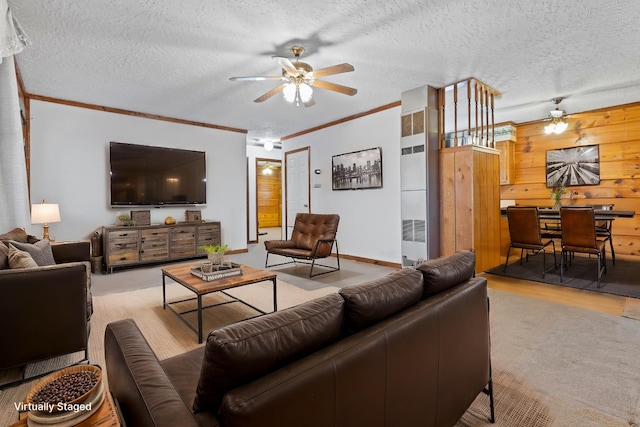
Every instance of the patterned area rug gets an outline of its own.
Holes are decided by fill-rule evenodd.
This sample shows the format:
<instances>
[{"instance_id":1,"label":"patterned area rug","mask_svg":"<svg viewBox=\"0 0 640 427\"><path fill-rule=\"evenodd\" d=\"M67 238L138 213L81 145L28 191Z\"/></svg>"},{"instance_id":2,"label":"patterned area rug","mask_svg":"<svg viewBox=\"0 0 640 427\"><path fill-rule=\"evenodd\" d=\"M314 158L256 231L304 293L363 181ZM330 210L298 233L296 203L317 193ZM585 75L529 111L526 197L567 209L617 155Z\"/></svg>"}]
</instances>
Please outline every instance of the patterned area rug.
<instances>
[{"instance_id":1,"label":"patterned area rug","mask_svg":"<svg viewBox=\"0 0 640 427\"><path fill-rule=\"evenodd\" d=\"M636 320L593 312L490 289L491 311L492 354L495 390L497 427L529 426L534 427L559 426L627 426L640 424L640 340L640 329ZM94 298L95 312L91 322L90 357L92 363L104 366L103 336L106 323L123 318L133 317L159 358L164 359L197 347L196 335L171 311L162 309L161 289L156 287ZM256 313L236 302L208 310L205 322L205 328L221 326ZM34 382L0 392L0 426L8 425L18 420L14 402L21 401ZM335 288L324 288L309 292L288 284L278 282L278 307L285 308L337 290ZM272 309L272 287L267 282L236 289L234 294L267 311ZM493 426L489 422L488 398L481 393L458 423L456 427ZM64 366L70 358L58 358L41 364L29 366L29 374ZM168 299L179 299L191 295L178 285L168 285Z\"/></svg>"}]
</instances>

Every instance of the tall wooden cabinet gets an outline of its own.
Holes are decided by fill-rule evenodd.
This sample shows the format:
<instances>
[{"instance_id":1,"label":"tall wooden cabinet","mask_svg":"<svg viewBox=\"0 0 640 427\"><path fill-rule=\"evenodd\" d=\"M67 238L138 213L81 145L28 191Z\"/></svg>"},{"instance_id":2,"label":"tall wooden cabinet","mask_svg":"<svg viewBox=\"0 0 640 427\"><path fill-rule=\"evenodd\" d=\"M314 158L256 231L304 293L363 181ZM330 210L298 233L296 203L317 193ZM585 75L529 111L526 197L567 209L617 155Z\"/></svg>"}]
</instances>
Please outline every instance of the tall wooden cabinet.
<instances>
[{"instance_id":1,"label":"tall wooden cabinet","mask_svg":"<svg viewBox=\"0 0 640 427\"><path fill-rule=\"evenodd\" d=\"M205 255L205 252L198 249L199 246L221 244L221 228L219 222L204 222L200 223L181 223L173 225L123 226L105 226L103 230L103 241L105 266L108 272L112 273L114 268L148 263L192 258Z\"/></svg>"},{"instance_id":2,"label":"tall wooden cabinet","mask_svg":"<svg viewBox=\"0 0 640 427\"><path fill-rule=\"evenodd\" d=\"M498 150L480 146L469 145L453 148L444 148L440 150L440 168L441 176L440 185L441 207L441 255L448 255L460 250L474 249L476 253L476 271L481 272L500 264L500 163Z\"/></svg>"}]
</instances>

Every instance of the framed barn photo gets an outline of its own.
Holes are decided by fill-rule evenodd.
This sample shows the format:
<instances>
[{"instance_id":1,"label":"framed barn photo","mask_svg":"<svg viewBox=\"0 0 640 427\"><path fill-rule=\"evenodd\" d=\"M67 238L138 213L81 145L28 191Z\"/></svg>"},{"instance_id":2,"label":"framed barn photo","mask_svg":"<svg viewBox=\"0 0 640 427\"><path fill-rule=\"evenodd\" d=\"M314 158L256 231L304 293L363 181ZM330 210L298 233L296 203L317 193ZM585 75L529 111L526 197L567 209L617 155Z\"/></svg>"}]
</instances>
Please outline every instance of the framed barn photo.
<instances>
[{"instance_id":1,"label":"framed barn photo","mask_svg":"<svg viewBox=\"0 0 640 427\"><path fill-rule=\"evenodd\" d=\"M374 189L373 188L382 188L382 152L381 147L373 148L332 156L332 190L338 190Z\"/></svg>"},{"instance_id":2,"label":"framed barn photo","mask_svg":"<svg viewBox=\"0 0 640 427\"><path fill-rule=\"evenodd\" d=\"M558 186L571 186L596 185L600 183L599 145L591 145L546 151L546 186L550 188Z\"/></svg>"}]
</instances>

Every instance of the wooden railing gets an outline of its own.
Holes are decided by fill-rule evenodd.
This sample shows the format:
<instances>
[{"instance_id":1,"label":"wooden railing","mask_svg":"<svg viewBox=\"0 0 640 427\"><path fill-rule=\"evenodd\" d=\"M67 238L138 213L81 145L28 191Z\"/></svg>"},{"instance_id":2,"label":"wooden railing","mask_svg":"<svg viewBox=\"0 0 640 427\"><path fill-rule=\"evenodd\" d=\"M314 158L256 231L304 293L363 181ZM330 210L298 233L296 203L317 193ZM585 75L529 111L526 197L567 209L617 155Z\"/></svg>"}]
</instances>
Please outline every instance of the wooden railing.
<instances>
[{"instance_id":1,"label":"wooden railing","mask_svg":"<svg viewBox=\"0 0 640 427\"><path fill-rule=\"evenodd\" d=\"M500 93L482 82L474 78L470 78L447 85L439 89L439 106L440 110L439 121L440 148L451 148L466 145L476 145L495 148L494 133L494 104L495 98L500 96Z\"/></svg>"}]
</instances>

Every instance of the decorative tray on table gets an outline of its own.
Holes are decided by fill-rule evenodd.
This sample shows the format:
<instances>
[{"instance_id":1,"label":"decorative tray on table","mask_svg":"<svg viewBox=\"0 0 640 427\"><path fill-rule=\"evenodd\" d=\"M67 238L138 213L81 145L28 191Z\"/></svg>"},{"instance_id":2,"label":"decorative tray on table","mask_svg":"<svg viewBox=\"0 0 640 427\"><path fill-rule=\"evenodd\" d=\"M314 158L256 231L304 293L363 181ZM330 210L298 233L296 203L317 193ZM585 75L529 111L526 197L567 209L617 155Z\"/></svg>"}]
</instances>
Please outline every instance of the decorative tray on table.
<instances>
[{"instance_id":1,"label":"decorative tray on table","mask_svg":"<svg viewBox=\"0 0 640 427\"><path fill-rule=\"evenodd\" d=\"M242 275L242 265L230 262L226 262L222 264L217 264L212 265L212 272L204 272L200 266L195 267L191 268L191 274L201 279L206 281L210 281L228 277Z\"/></svg>"}]
</instances>

